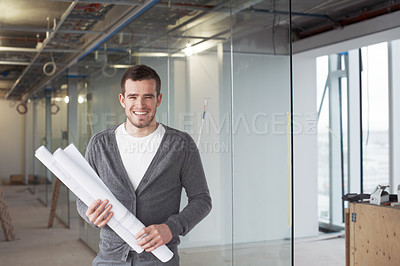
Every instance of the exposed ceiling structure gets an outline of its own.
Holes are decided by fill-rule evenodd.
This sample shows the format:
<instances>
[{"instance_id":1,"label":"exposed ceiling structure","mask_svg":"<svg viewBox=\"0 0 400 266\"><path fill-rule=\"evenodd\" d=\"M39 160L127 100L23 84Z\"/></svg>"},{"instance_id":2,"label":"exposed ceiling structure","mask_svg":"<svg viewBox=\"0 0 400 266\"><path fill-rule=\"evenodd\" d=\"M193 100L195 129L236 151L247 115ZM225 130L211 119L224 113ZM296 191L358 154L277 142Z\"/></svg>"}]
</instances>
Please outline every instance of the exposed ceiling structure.
<instances>
[{"instance_id":1,"label":"exposed ceiling structure","mask_svg":"<svg viewBox=\"0 0 400 266\"><path fill-rule=\"evenodd\" d=\"M279 48L274 39L275 33L288 36L289 22L288 0L236 0L232 1L224 0L173 0L169 1L151 0L86 0L77 1L56 0L0 0L0 87L0 98L25 101L44 88L67 69L78 62L77 66L79 74L91 71L111 71L120 64L134 64L136 54L158 56L184 56L184 51L188 46L196 52L203 51L215 47L219 42L228 45L232 35L241 50L240 40L251 34L258 34L263 31L269 32L266 38L271 39L273 53L284 53L288 51ZM394 12L400 12L400 0L383 1L379 0L292 0L292 35L294 41L378 16ZM234 15L234 20L230 20L230 14ZM103 69L106 64L111 69Z\"/></svg>"}]
</instances>

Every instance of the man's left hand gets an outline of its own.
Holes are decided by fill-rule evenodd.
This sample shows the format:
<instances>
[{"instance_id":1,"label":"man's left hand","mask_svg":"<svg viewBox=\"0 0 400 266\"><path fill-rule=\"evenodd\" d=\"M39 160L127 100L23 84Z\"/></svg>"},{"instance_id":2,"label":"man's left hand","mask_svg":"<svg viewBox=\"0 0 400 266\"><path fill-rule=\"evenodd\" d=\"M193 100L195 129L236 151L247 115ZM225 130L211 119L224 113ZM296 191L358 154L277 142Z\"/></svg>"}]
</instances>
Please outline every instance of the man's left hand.
<instances>
[{"instance_id":1,"label":"man's left hand","mask_svg":"<svg viewBox=\"0 0 400 266\"><path fill-rule=\"evenodd\" d=\"M135 235L135 238L138 239L144 236L139 242L138 240L138 245L142 247L146 252L150 252L154 250L160 246L168 243L172 238L172 234L169 228L166 224L160 224L158 225L153 225L143 228L139 233Z\"/></svg>"}]
</instances>

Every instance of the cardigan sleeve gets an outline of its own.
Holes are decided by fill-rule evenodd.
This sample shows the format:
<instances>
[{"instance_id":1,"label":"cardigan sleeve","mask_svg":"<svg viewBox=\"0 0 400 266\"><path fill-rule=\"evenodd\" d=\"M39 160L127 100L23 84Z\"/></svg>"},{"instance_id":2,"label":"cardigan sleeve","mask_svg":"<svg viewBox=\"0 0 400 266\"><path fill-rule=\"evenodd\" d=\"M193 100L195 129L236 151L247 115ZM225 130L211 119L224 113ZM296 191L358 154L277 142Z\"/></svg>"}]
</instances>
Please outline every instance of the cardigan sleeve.
<instances>
[{"instance_id":1,"label":"cardigan sleeve","mask_svg":"<svg viewBox=\"0 0 400 266\"><path fill-rule=\"evenodd\" d=\"M196 225L203 219L206 217L211 210L212 206L211 199L206 179L201 160L199 152L192 138L188 135L189 141L188 145L185 145L185 154L186 152L185 161L181 173L181 181L188 198L188 203L182 211L169 217L165 223L169 226L173 236L180 235L185 235Z\"/></svg>"},{"instance_id":2,"label":"cardigan sleeve","mask_svg":"<svg viewBox=\"0 0 400 266\"><path fill-rule=\"evenodd\" d=\"M88 207L83 201L78 198L77 198L76 202L77 210L80 216L88 223L93 227L98 228L96 225L91 222L90 221L86 215L86 210L87 212ZM94 166L92 158L93 149L93 138L92 138L89 143L86 150L85 157L89 164L95 169Z\"/></svg>"}]
</instances>

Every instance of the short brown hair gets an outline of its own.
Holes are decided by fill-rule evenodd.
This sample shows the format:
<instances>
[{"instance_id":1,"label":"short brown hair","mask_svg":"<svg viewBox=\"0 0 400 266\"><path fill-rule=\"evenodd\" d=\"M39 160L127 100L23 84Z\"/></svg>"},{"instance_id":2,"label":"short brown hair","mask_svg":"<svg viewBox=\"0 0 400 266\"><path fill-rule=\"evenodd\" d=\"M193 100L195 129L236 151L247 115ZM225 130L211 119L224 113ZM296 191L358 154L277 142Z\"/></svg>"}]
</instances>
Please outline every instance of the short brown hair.
<instances>
[{"instance_id":1,"label":"short brown hair","mask_svg":"<svg viewBox=\"0 0 400 266\"><path fill-rule=\"evenodd\" d=\"M121 92L124 96L125 94L125 84L127 80L137 81L146 80L150 80L154 79L156 83L156 90L157 96L160 95L161 85L161 80L159 76L155 70L150 67L146 65L135 65L135 66L128 68L121 80Z\"/></svg>"}]
</instances>

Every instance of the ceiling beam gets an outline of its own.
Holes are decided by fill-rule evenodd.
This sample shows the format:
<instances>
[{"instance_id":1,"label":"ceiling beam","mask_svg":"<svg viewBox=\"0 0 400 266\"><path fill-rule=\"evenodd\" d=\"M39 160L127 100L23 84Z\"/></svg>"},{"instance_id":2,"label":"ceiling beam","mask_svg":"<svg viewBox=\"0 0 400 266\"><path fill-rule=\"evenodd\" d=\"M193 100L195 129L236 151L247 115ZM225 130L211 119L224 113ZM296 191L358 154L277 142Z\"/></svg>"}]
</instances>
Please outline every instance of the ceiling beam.
<instances>
[{"instance_id":1,"label":"ceiling beam","mask_svg":"<svg viewBox=\"0 0 400 266\"><path fill-rule=\"evenodd\" d=\"M35 53L39 51L40 50L36 48L18 47L10 47L0 46L0 52L12 52L25 53L23 52L30 53ZM43 53L47 52L48 53L76 53L81 51L82 50L67 49L47 48L46 48L42 50Z\"/></svg>"},{"instance_id":2,"label":"ceiling beam","mask_svg":"<svg viewBox=\"0 0 400 266\"><path fill-rule=\"evenodd\" d=\"M81 0L80 3L83 4L88 4L95 3L104 4L123 5L127 5L131 6L134 5L138 6L144 4L138 1L131 1L113 0ZM49 0L47 1L54 2L71 2L71 0Z\"/></svg>"},{"instance_id":3,"label":"ceiling beam","mask_svg":"<svg viewBox=\"0 0 400 266\"><path fill-rule=\"evenodd\" d=\"M24 102L28 100L33 94L44 87L55 78L65 71L66 69L75 64L85 57L98 47L105 42L138 17L159 2L159 0L147 0L137 7L132 7L126 10L126 12L119 17L115 19L111 25L106 31L105 33L92 40L91 42L84 47L82 47L82 51L68 58L65 62L69 62L63 66L57 69L56 73L54 75L46 77L39 82L38 84L28 91L22 96L22 101Z\"/></svg>"},{"instance_id":4,"label":"ceiling beam","mask_svg":"<svg viewBox=\"0 0 400 266\"><path fill-rule=\"evenodd\" d=\"M50 32L48 33L52 33L55 31L52 29L40 28L26 27L12 26L8 26L0 25L0 30L15 31L29 32L40 33L45 33ZM56 32L58 33L73 34L103 34L106 32L102 31L82 30L74 30L60 29Z\"/></svg>"},{"instance_id":5,"label":"ceiling beam","mask_svg":"<svg viewBox=\"0 0 400 266\"><path fill-rule=\"evenodd\" d=\"M27 66L19 77L14 84L6 96L6 99L8 99L22 79L29 70L46 46L55 35L57 31L68 17L71 13L79 1L77 0L73 2L72 2L67 9L63 14L60 19L58 23L55 27L53 32L49 34L49 35L44 41L41 47L34 57L31 61L31 63Z\"/></svg>"}]
</instances>

